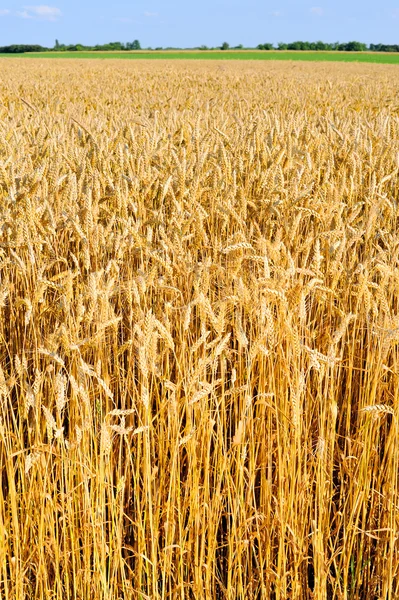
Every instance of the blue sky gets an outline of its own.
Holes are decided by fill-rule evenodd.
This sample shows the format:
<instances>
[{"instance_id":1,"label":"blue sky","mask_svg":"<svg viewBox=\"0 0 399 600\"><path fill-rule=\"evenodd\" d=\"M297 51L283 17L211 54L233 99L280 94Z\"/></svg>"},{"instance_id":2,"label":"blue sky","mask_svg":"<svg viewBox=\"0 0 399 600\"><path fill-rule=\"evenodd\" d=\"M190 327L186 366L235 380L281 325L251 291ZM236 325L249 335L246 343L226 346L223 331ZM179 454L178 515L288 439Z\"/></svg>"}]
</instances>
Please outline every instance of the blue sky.
<instances>
[{"instance_id":1,"label":"blue sky","mask_svg":"<svg viewBox=\"0 0 399 600\"><path fill-rule=\"evenodd\" d=\"M255 46L259 43L302 40L331 42L356 40L368 43L399 43L399 0L388 0L377 2L369 0L252 0L202 0L198 2L187 0L138 0L131 2L99 0L51 0L51 4L23 4L24 0L0 0L0 45L15 43L35 43L52 46L56 38L62 43L81 43L90 45L112 41L132 41L139 38L142 47L170 46L187 47L202 45L215 46L225 41L233 45Z\"/></svg>"}]
</instances>

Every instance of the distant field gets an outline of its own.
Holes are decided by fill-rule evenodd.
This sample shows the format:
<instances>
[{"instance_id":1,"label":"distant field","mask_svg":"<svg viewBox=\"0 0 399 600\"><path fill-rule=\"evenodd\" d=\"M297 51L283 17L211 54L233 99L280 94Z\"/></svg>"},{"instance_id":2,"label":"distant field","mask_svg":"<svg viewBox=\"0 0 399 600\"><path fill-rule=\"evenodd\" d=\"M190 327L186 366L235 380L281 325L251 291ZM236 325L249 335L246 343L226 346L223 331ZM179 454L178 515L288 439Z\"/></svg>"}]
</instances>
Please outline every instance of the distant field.
<instances>
[{"instance_id":1,"label":"distant field","mask_svg":"<svg viewBox=\"0 0 399 600\"><path fill-rule=\"evenodd\" d=\"M26 58L67 58L86 59L90 58L103 59L172 59L215 60L271 60L314 61L365 62L391 64L399 64L399 54L389 53L323 52L289 51L201 51L188 51L112 52L52 52L17 54L19 55L0 54L1 57Z\"/></svg>"}]
</instances>

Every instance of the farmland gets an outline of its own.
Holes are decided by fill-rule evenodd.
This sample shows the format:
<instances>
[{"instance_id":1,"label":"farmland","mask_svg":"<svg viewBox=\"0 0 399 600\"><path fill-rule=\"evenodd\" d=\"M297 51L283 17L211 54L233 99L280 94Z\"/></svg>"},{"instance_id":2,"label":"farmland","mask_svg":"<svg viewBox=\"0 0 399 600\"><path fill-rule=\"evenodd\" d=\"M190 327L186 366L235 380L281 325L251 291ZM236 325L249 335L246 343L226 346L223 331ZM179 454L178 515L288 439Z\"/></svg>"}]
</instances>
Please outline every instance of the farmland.
<instances>
[{"instance_id":1,"label":"farmland","mask_svg":"<svg viewBox=\"0 0 399 600\"><path fill-rule=\"evenodd\" d=\"M126 52L108 51L104 52L96 51L30 52L22 55L4 54L0 57L17 58L22 58L67 59L105 59L142 60L231 60L281 61L342 62L378 63L385 64L399 64L399 53L375 52L293 51L273 51L245 50L223 51L162 50L160 51L150 51Z\"/></svg>"},{"instance_id":2,"label":"farmland","mask_svg":"<svg viewBox=\"0 0 399 600\"><path fill-rule=\"evenodd\" d=\"M7 599L270 599L393 599L399 597L398 513L399 309L399 206L399 71L390 65L223 62L46 61L0 59L0 365L0 597Z\"/></svg>"}]
</instances>

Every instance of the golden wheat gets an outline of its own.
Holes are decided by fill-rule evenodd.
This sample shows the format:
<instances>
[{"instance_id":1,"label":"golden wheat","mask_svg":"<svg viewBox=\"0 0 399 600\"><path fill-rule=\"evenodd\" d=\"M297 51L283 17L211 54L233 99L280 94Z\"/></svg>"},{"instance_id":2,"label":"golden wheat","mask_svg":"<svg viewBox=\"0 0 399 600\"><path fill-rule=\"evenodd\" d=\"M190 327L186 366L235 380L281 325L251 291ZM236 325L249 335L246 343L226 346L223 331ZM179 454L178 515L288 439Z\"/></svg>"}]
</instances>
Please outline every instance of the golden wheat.
<instances>
[{"instance_id":1,"label":"golden wheat","mask_svg":"<svg viewBox=\"0 0 399 600\"><path fill-rule=\"evenodd\" d=\"M399 400L399 220L399 75L395 66L315 64L229 64L14 60L1 60L0 117L0 597L7 599L213 599L393 599L399 596L398 404Z\"/></svg>"}]
</instances>

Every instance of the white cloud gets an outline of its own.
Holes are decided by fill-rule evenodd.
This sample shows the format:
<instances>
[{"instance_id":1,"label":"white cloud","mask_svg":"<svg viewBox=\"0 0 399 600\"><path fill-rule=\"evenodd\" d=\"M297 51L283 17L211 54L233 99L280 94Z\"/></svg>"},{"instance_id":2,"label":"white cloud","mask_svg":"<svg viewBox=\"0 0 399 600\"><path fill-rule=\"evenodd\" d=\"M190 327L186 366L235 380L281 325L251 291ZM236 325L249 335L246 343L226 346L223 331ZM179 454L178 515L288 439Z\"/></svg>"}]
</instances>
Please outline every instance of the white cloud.
<instances>
[{"instance_id":1,"label":"white cloud","mask_svg":"<svg viewBox=\"0 0 399 600\"><path fill-rule=\"evenodd\" d=\"M115 17L114 16L113 21L121 23L129 24L137 22L133 19L128 17Z\"/></svg>"},{"instance_id":2,"label":"white cloud","mask_svg":"<svg viewBox=\"0 0 399 600\"><path fill-rule=\"evenodd\" d=\"M144 16L150 18L154 18L159 16L160 15L156 12L152 12L146 11L145 13L144 11Z\"/></svg>"},{"instance_id":3,"label":"white cloud","mask_svg":"<svg viewBox=\"0 0 399 600\"><path fill-rule=\"evenodd\" d=\"M271 16L275 17L276 18L283 16L283 13L282 12L278 10L275 10L271 12Z\"/></svg>"},{"instance_id":4,"label":"white cloud","mask_svg":"<svg viewBox=\"0 0 399 600\"><path fill-rule=\"evenodd\" d=\"M16 13L20 18L31 19L43 20L50 21L56 21L63 15L60 9L56 7L45 5L37 5L35 6L24 6L23 8L24 10Z\"/></svg>"},{"instance_id":5,"label":"white cloud","mask_svg":"<svg viewBox=\"0 0 399 600\"><path fill-rule=\"evenodd\" d=\"M30 14L25 10L23 11L18 11L15 13L17 17L25 19L33 19L33 16Z\"/></svg>"},{"instance_id":6,"label":"white cloud","mask_svg":"<svg viewBox=\"0 0 399 600\"><path fill-rule=\"evenodd\" d=\"M2 16L6 16L12 13L11 12L9 9L0 9L0 17Z\"/></svg>"},{"instance_id":7,"label":"white cloud","mask_svg":"<svg viewBox=\"0 0 399 600\"><path fill-rule=\"evenodd\" d=\"M320 7L313 7L310 9L310 13L313 15L318 16L323 16L324 12L322 8Z\"/></svg>"},{"instance_id":8,"label":"white cloud","mask_svg":"<svg viewBox=\"0 0 399 600\"><path fill-rule=\"evenodd\" d=\"M392 13L392 17L395 19L399 18L399 9L394 9Z\"/></svg>"}]
</instances>

